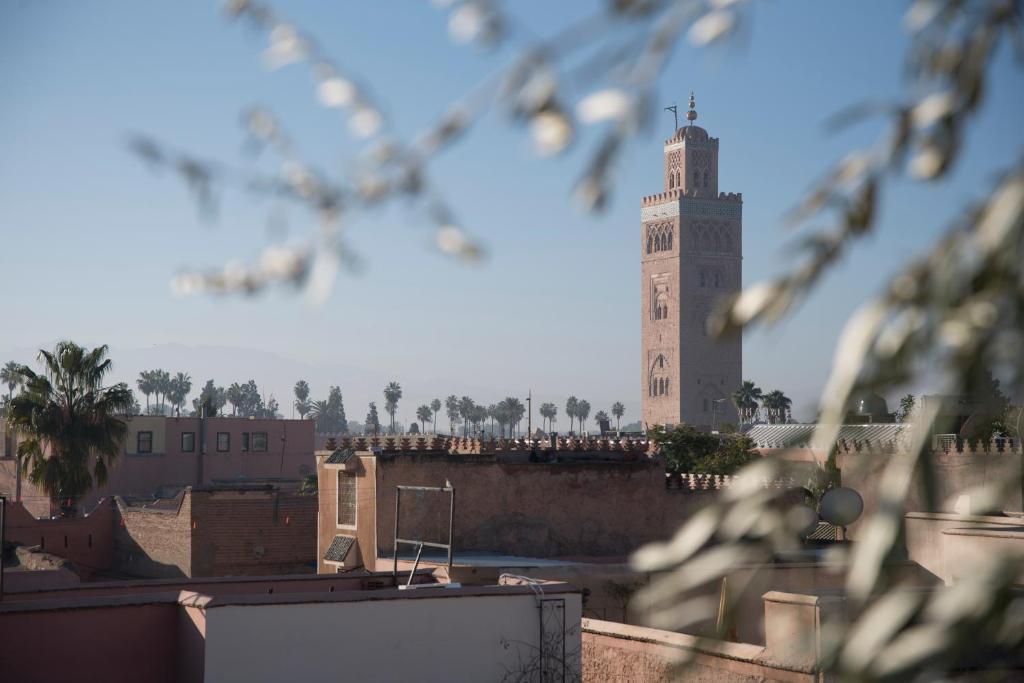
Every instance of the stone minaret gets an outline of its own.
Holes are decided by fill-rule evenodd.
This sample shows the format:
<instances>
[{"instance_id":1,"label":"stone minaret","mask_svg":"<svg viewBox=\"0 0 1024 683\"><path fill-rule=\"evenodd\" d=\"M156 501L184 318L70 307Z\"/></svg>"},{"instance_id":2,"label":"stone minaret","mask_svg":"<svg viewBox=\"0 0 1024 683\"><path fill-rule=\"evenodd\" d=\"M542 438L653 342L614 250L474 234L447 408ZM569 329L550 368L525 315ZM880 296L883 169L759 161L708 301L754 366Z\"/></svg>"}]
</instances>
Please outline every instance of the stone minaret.
<instances>
[{"instance_id":1,"label":"stone minaret","mask_svg":"<svg viewBox=\"0 0 1024 683\"><path fill-rule=\"evenodd\" d=\"M684 422L708 430L714 422L738 424L738 417L729 397L742 382L742 344L739 335L726 341L713 341L706 333L706 321L717 297L740 290L742 279L742 194L719 193L718 162L719 139L710 137L705 129L692 124L697 117L692 92L686 117L690 123L678 129L664 147L664 192L643 198L641 211L642 419L646 426Z\"/></svg>"}]
</instances>

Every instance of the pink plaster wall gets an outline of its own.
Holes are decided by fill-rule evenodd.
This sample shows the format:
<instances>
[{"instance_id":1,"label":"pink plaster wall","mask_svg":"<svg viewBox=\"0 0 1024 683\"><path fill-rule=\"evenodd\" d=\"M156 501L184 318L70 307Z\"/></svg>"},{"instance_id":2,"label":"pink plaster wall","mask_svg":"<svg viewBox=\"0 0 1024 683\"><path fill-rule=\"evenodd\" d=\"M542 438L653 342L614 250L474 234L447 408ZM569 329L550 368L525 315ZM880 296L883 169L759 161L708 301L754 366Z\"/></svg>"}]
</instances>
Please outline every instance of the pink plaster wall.
<instances>
[{"instance_id":1,"label":"pink plaster wall","mask_svg":"<svg viewBox=\"0 0 1024 683\"><path fill-rule=\"evenodd\" d=\"M6 539L28 546L40 545L47 552L69 560L79 567L90 571L106 569L111 565L113 546L113 534L116 517L112 500L103 500L87 516L68 519L36 519L22 504L7 501Z\"/></svg>"},{"instance_id":2,"label":"pink plaster wall","mask_svg":"<svg viewBox=\"0 0 1024 683\"><path fill-rule=\"evenodd\" d=\"M176 487L253 479L279 479L298 480L315 470L314 445L314 423L310 420L254 420L226 417L205 419L206 450L202 465L203 474L201 482L198 473L199 419L187 417L177 418L163 418L164 451L147 454L134 454L134 444L128 444L114 463L107 483L92 490L78 502L83 509L90 510L104 497L118 495L129 497L151 497L160 488ZM50 513L46 494L22 480L23 500L36 516L46 516ZM242 451L242 432L267 432L267 452ZM15 489L14 460L0 460L0 491L12 495ZM183 432L196 432L196 452L181 452L181 436ZM230 450L222 453L216 450L216 436L218 432L230 433Z\"/></svg>"},{"instance_id":3,"label":"pink plaster wall","mask_svg":"<svg viewBox=\"0 0 1024 683\"><path fill-rule=\"evenodd\" d=\"M145 681L153 683L170 683L177 680L178 662L176 637L180 607L175 603L158 604L106 605L101 607L0 613L0 658L3 680L27 683L79 680L100 681Z\"/></svg>"}]
</instances>

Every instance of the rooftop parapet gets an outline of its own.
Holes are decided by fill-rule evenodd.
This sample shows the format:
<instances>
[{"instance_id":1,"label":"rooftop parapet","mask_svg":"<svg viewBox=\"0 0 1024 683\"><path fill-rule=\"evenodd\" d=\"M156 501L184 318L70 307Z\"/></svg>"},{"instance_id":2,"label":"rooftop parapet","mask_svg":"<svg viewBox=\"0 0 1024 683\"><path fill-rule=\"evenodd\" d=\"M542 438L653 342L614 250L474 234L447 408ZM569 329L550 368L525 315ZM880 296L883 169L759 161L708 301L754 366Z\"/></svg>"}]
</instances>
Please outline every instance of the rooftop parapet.
<instances>
[{"instance_id":1,"label":"rooftop parapet","mask_svg":"<svg viewBox=\"0 0 1024 683\"><path fill-rule=\"evenodd\" d=\"M336 438L338 449L353 449L358 452L379 449L385 452L443 452L463 455L544 452L555 452L561 454L588 454L603 455L617 453L627 456L636 457L654 455L654 442L644 439L605 437L558 437L553 443L548 439L541 440L521 438L505 439L494 438L448 437L433 435L418 436L344 436Z\"/></svg>"},{"instance_id":2,"label":"rooftop parapet","mask_svg":"<svg viewBox=\"0 0 1024 683\"><path fill-rule=\"evenodd\" d=\"M724 201L738 203L742 203L742 193L722 192L715 194L707 190L697 189L693 189L684 191L682 188L676 188L667 191L642 197L642 206L644 207L663 203L681 198Z\"/></svg>"}]
</instances>

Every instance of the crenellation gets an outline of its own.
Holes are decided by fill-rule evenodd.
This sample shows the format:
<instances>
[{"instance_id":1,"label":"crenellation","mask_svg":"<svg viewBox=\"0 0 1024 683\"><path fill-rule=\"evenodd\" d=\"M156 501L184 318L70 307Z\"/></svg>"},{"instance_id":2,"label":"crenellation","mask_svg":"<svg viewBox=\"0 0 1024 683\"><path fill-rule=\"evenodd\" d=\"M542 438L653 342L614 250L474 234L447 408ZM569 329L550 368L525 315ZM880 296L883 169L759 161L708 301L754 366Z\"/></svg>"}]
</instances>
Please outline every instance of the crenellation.
<instances>
[{"instance_id":1,"label":"crenellation","mask_svg":"<svg viewBox=\"0 0 1024 683\"><path fill-rule=\"evenodd\" d=\"M557 437L553 443L548 439L538 440L521 437L509 438L496 438L492 436L476 437L403 436L343 436L336 438L337 447L343 450L351 449L359 452L380 451L391 454L406 453L438 453L443 452L453 455L490 455L527 452L544 453L582 453L596 456L610 456L628 454L645 454L652 457L655 453L655 442L645 439L618 438L613 436L601 437Z\"/></svg>"}]
</instances>

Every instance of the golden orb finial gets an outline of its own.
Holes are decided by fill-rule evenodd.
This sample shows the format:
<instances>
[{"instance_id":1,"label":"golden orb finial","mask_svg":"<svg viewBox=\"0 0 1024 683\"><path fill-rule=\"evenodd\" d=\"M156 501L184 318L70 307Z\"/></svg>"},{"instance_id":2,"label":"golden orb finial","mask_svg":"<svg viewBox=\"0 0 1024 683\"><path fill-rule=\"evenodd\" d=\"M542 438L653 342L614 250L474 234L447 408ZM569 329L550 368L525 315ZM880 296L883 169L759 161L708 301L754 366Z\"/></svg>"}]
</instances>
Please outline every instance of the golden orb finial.
<instances>
[{"instance_id":1,"label":"golden orb finial","mask_svg":"<svg viewBox=\"0 0 1024 683\"><path fill-rule=\"evenodd\" d=\"M693 91L691 91L689 101L689 109L686 113L686 117L688 121L692 122L697 119L697 113L695 109L695 99Z\"/></svg>"}]
</instances>

